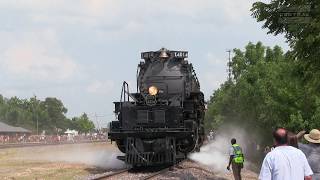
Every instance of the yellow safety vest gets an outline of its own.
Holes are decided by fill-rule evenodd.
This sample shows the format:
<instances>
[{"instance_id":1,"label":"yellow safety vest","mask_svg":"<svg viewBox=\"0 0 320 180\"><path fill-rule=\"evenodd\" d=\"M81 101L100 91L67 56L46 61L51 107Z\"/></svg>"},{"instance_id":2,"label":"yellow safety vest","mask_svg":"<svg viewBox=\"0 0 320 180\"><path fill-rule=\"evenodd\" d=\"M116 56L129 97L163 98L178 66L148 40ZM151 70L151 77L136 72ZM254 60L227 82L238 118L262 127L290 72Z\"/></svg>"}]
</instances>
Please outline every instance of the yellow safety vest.
<instances>
[{"instance_id":1,"label":"yellow safety vest","mask_svg":"<svg viewBox=\"0 0 320 180\"><path fill-rule=\"evenodd\" d=\"M234 150L234 154L235 154L233 158L233 161L236 163L242 163L244 162L244 158L241 147L237 144L233 144L232 146Z\"/></svg>"}]
</instances>

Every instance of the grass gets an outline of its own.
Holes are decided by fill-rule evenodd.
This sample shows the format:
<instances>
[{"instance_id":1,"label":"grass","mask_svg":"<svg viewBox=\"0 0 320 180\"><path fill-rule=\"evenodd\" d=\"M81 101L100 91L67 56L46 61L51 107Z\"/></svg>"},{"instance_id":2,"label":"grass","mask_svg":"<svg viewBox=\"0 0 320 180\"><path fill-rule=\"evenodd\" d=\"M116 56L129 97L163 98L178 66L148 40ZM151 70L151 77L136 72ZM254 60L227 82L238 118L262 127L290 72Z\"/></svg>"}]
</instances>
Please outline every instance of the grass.
<instances>
[{"instance_id":1,"label":"grass","mask_svg":"<svg viewBox=\"0 0 320 180\"><path fill-rule=\"evenodd\" d=\"M82 179L92 173L102 172L102 170L98 168L78 163L74 163L58 162L42 160L39 156L46 155L54 154L58 151L62 151L58 153L63 153L64 149L67 149L71 147L62 148L61 145L59 148L55 148L49 146L45 147L33 147L23 148L1 149L0 152L0 179L30 180L61 180L78 179ZM97 148L95 144L90 145L95 147L93 148Z\"/></svg>"}]
</instances>

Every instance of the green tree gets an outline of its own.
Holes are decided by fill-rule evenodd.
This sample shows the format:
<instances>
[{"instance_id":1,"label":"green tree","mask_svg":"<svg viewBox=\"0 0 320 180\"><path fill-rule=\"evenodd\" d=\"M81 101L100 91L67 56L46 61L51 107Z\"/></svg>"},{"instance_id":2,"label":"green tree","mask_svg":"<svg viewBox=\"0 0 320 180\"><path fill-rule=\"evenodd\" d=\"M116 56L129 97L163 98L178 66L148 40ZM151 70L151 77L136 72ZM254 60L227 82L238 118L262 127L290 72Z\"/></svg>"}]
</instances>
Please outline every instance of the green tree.
<instances>
[{"instance_id":1,"label":"green tree","mask_svg":"<svg viewBox=\"0 0 320 180\"><path fill-rule=\"evenodd\" d=\"M86 113L84 113L78 118L73 118L74 129L75 128L77 130L81 133L87 133L93 130L94 130L95 127L93 122L89 120L89 119Z\"/></svg>"},{"instance_id":2,"label":"green tree","mask_svg":"<svg viewBox=\"0 0 320 180\"><path fill-rule=\"evenodd\" d=\"M268 29L268 33L279 34L284 34L291 48L291 50L286 55L295 61L291 61L294 73L292 73L293 81L288 83L293 87L300 89L298 96L301 99L295 99L297 101L291 102L296 104L298 111L290 115L290 121L288 122L288 126L293 126L301 128L306 127L312 128L319 127L319 117L320 82L318 79L320 76L320 38L319 34L320 30L320 1L316 0L274 0L269 3L258 2L254 3L251 10L253 13L252 15L256 18L258 22L264 22L263 27ZM309 7L309 18L301 23L293 23L281 21L281 12L282 12L289 8L298 11L304 7Z\"/></svg>"},{"instance_id":3,"label":"green tree","mask_svg":"<svg viewBox=\"0 0 320 180\"><path fill-rule=\"evenodd\" d=\"M297 56L302 60L306 58L312 63L318 63L316 62L311 62L314 60L318 60L320 42L320 38L319 34L320 30L320 1L316 0L274 0L269 3L257 2L253 4L251 11L253 12L252 14L257 20L259 22L264 21L263 28L269 29L268 33L273 33L276 35L282 33L284 34ZM308 9L310 18L308 20L304 20L304 22L287 22L282 20L281 13L282 12L286 11L286 9L290 8L299 12L298 10L306 6L311 7Z\"/></svg>"},{"instance_id":4,"label":"green tree","mask_svg":"<svg viewBox=\"0 0 320 180\"><path fill-rule=\"evenodd\" d=\"M263 46L259 41L257 44L250 43L246 46L245 51L238 49L234 49L234 56L231 64L233 79L225 82L219 89L214 92L210 99L206 116L206 124L207 128L214 128L224 123L238 124L242 126L249 126L261 131L270 130L277 126L283 126L295 131L310 127L311 117L312 113L306 110L308 96L306 96L304 91L301 87L301 80L296 71L297 63L291 58L290 54L284 54L280 47L276 46L272 48Z\"/></svg>"},{"instance_id":5,"label":"green tree","mask_svg":"<svg viewBox=\"0 0 320 180\"><path fill-rule=\"evenodd\" d=\"M269 3L258 2L254 3L252 9L253 15L257 20L259 22L264 22L263 27L268 29L268 33L279 34L284 34L292 49L291 55L299 62L299 70L301 74L301 77L305 83L310 94L318 93L318 89L320 88L320 81L317 79L320 75L320 59L319 61L320 53L320 34L319 36L320 28L320 0L274 0ZM306 6L306 5L310 6L309 13L310 18L306 22L302 23L298 23L282 22L280 15L282 11L287 8L293 8L297 10L302 7ZM312 99L313 103L315 103L316 99Z\"/></svg>"},{"instance_id":6,"label":"green tree","mask_svg":"<svg viewBox=\"0 0 320 180\"><path fill-rule=\"evenodd\" d=\"M81 115L80 117L76 117L71 120L66 117L67 109L63 104L61 100L53 97L49 97L42 101L35 96L28 99L20 99L17 97L13 97L9 99L4 97L0 94L0 120L10 125L23 127L33 131L35 134L37 131L37 126L39 130L39 134L43 130L50 134L54 133L58 133L57 130L59 129L63 130L70 129L81 129L81 132L88 132L95 128L92 122L88 120L88 118L86 114Z\"/></svg>"},{"instance_id":7,"label":"green tree","mask_svg":"<svg viewBox=\"0 0 320 180\"><path fill-rule=\"evenodd\" d=\"M66 128L67 130L66 121L67 119L65 115L67 113L67 109L66 109L61 101L56 98L48 98L50 97L46 98L42 105L42 106L47 113L48 117L47 121L49 122L50 127L47 128L53 131L57 128L65 130Z\"/></svg>"}]
</instances>

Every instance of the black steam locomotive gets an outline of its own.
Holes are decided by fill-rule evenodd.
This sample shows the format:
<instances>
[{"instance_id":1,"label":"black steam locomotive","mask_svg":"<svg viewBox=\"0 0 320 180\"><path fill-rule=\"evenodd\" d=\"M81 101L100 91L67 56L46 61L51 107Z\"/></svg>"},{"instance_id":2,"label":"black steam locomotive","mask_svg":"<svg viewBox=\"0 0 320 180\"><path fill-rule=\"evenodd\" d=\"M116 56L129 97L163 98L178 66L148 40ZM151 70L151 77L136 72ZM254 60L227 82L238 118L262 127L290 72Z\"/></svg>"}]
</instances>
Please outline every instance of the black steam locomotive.
<instances>
[{"instance_id":1,"label":"black steam locomotive","mask_svg":"<svg viewBox=\"0 0 320 180\"><path fill-rule=\"evenodd\" d=\"M137 93L130 93L127 82L123 83L120 102L114 102L115 106L115 111L118 121L112 121L110 124L110 130L108 137L111 141L115 141L120 151L124 153L124 156L118 156L118 159L125 161L125 163L135 166L151 166L167 164L173 164L186 158L188 153L194 151L198 151L204 140L204 98L203 94L200 90L200 85L192 65L186 59L189 53L185 51L173 51L163 48L158 51L145 52L141 53L141 58L145 60L138 65L137 74Z\"/></svg>"}]
</instances>

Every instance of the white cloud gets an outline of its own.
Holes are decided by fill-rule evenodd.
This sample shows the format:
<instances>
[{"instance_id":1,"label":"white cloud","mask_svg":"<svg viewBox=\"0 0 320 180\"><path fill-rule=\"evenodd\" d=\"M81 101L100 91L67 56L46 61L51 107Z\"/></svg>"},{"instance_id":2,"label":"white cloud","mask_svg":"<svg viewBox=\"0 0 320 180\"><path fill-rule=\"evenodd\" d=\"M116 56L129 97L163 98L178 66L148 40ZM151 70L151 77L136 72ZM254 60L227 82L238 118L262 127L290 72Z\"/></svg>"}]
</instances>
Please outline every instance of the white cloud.
<instances>
[{"instance_id":1,"label":"white cloud","mask_svg":"<svg viewBox=\"0 0 320 180\"><path fill-rule=\"evenodd\" d=\"M215 90L219 88L222 83L226 81L227 77L227 73L222 70L213 69L212 71L208 71L203 73L203 74L200 78L201 85L202 89L203 90L206 97L209 97L212 93Z\"/></svg>"},{"instance_id":2,"label":"white cloud","mask_svg":"<svg viewBox=\"0 0 320 180\"><path fill-rule=\"evenodd\" d=\"M205 80L208 82L206 83L210 88L207 89L211 89L213 90L219 88L220 84L222 84L227 78L227 73L215 72L206 72L205 75Z\"/></svg>"},{"instance_id":3,"label":"white cloud","mask_svg":"<svg viewBox=\"0 0 320 180\"><path fill-rule=\"evenodd\" d=\"M98 80L94 80L94 81L90 83L87 87L87 92L95 94L105 94L111 92L114 87L114 82L109 80L103 82Z\"/></svg>"},{"instance_id":4,"label":"white cloud","mask_svg":"<svg viewBox=\"0 0 320 180\"><path fill-rule=\"evenodd\" d=\"M116 14L122 7L123 9L123 2L116 0L94 0L86 1L88 0L83 0L80 4L80 6L82 6L84 10L83 12L87 15L93 16L96 17L101 17L106 15L106 14L110 15L112 14Z\"/></svg>"},{"instance_id":5,"label":"white cloud","mask_svg":"<svg viewBox=\"0 0 320 180\"><path fill-rule=\"evenodd\" d=\"M165 0L161 1L141 0L130 1L126 0L70 0L66 1L34 0L23 1L0 1L0 6L3 26L0 30L0 66L1 78L7 85L7 94L28 96L34 92L47 96L59 96L65 99L67 104L71 104L78 112L91 111L105 111L107 106L112 109L112 103L109 104L105 101L113 101L120 92L122 80L129 78L134 82L134 76L136 65L135 61L139 58L139 51L157 49L162 46L174 49L185 49L197 55L192 62L198 67L196 71L201 83L201 88L208 97L227 77L226 69L227 55L225 48L233 46L240 48L248 41L260 40L269 42L273 45L276 41L271 37L266 38L259 30L261 25L255 24L254 19L250 17L250 4L255 0ZM83 100L92 103L76 103L73 99L87 93ZM135 90L135 83L129 83L131 92ZM123 67L125 63L125 70L119 73L119 67ZM108 77L115 82L102 79L103 77ZM114 67L106 72L106 67ZM101 100L102 95L107 99ZM117 74L116 78L110 74ZM25 94L27 85L29 90Z\"/></svg>"},{"instance_id":6,"label":"white cloud","mask_svg":"<svg viewBox=\"0 0 320 180\"><path fill-rule=\"evenodd\" d=\"M19 95L19 91L17 89L7 88L1 88L1 95L3 95L5 97L10 97L17 96L18 93Z\"/></svg>"},{"instance_id":7,"label":"white cloud","mask_svg":"<svg viewBox=\"0 0 320 180\"><path fill-rule=\"evenodd\" d=\"M226 67L227 63L227 59L218 58L214 53L208 52L206 56L207 61L209 65L216 66L221 66L225 65Z\"/></svg>"},{"instance_id":8,"label":"white cloud","mask_svg":"<svg viewBox=\"0 0 320 180\"><path fill-rule=\"evenodd\" d=\"M65 80L71 78L75 73L78 67L75 61L66 55L64 53L62 49L57 42L57 38L54 31L50 29L44 29L44 30L36 32L23 33L15 37L14 38L14 34L9 34L10 38L10 42L7 42L7 46L2 53L0 61L0 68L8 75L16 77L34 80Z\"/></svg>"},{"instance_id":9,"label":"white cloud","mask_svg":"<svg viewBox=\"0 0 320 180\"><path fill-rule=\"evenodd\" d=\"M36 22L48 23L57 25L74 24L78 24L92 26L111 25L109 26L122 24L121 25L124 29L128 23L132 22L137 24L141 23L145 25L167 21L167 18L173 18L172 20L179 18L181 18L174 23L167 24L173 26L183 21L186 21L199 23L212 24L219 22L223 24L240 23L250 15L249 9L254 0L200 0L165 0L161 1L139 0L134 1L120 0L86 0L66 1L30 0L17 3L10 1L4 3L0 3L0 7L20 10L22 9Z\"/></svg>"},{"instance_id":10,"label":"white cloud","mask_svg":"<svg viewBox=\"0 0 320 180\"><path fill-rule=\"evenodd\" d=\"M53 56L49 56L46 48L40 47L36 47L23 45L19 47L10 48L5 52L4 57L2 61L3 65L2 66L6 69L8 73L17 76L26 77L30 77L36 79L66 79L72 76L77 66L71 59L66 56L58 57Z\"/></svg>"},{"instance_id":11,"label":"white cloud","mask_svg":"<svg viewBox=\"0 0 320 180\"><path fill-rule=\"evenodd\" d=\"M215 90L219 88L222 83L226 81L227 77L227 53L224 55L226 55L225 59L220 57L212 52L208 52L204 57L205 61L205 63L207 66L203 68L204 70L199 74L199 78L201 83L201 88L204 92L205 96L208 97L212 94L213 90Z\"/></svg>"}]
</instances>

